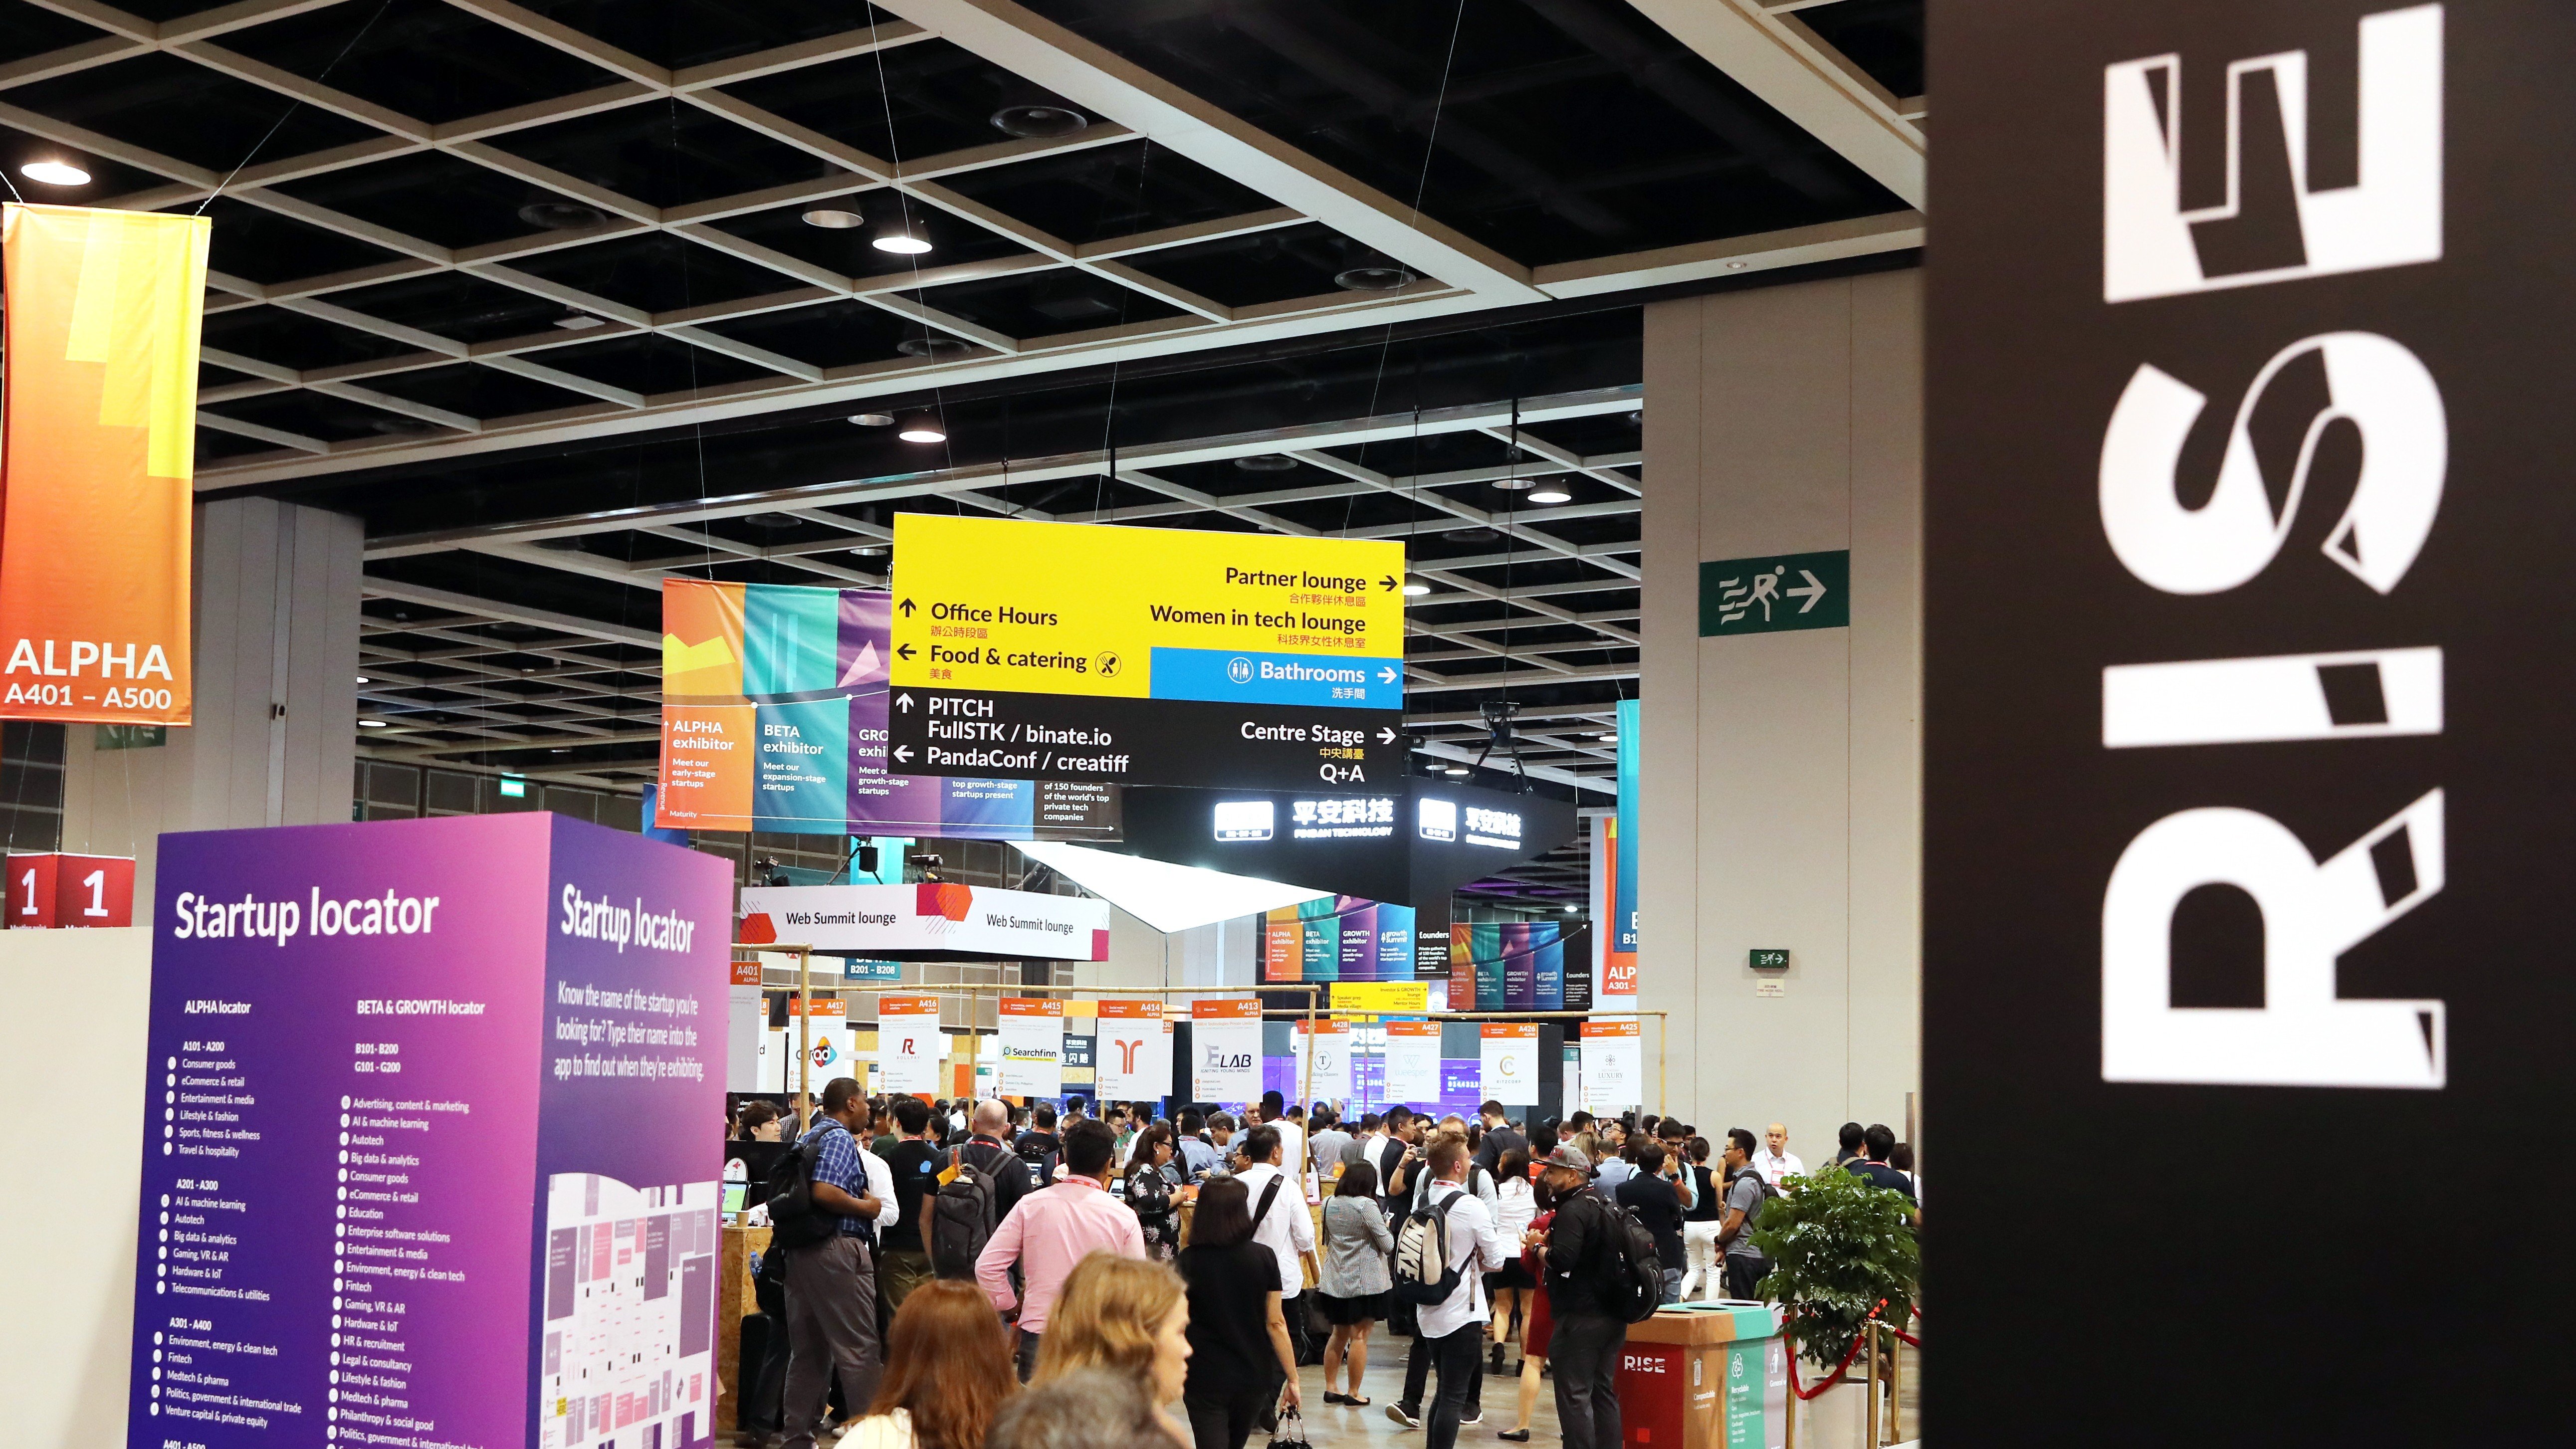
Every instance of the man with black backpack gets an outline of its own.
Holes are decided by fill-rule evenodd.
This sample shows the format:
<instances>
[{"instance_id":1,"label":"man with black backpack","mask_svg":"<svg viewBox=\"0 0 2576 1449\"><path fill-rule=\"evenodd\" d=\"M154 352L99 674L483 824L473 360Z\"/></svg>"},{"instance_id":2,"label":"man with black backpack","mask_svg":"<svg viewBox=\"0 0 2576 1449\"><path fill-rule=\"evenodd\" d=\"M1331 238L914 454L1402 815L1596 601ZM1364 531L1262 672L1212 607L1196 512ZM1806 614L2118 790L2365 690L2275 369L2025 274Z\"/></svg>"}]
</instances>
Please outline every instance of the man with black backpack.
<instances>
[{"instance_id":1,"label":"man with black backpack","mask_svg":"<svg viewBox=\"0 0 2576 1449\"><path fill-rule=\"evenodd\" d=\"M1769 1263L1749 1235L1767 1201L1780 1193L1751 1163L1755 1147L1754 1135L1746 1128L1730 1129L1723 1161L1727 1181L1725 1207L1717 1235L1723 1256L1726 1297L1738 1300L1759 1300L1758 1284L1769 1274Z\"/></svg>"},{"instance_id":2,"label":"man with black backpack","mask_svg":"<svg viewBox=\"0 0 2576 1449\"><path fill-rule=\"evenodd\" d=\"M780 1161L780 1187L767 1202L773 1231L772 1250L786 1253L785 1315L790 1354L784 1394L785 1449L811 1449L826 1417L830 1384L836 1375L853 1414L872 1402L884 1365L876 1309L870 1228L885 1202L873 1191L856 1133L868 1124L868 1104L856 1080L836 1077L824 1087L817 1122Z\"/></svg>"},{"instance_id":3,"label":"man with black backpack","mask_svg":"<svg viewBox=\"0 0 2576 1449\"><path fill-rule=\"evenodd\" d=\"M1018 1317L1018 1372L1024 1382L1033 1368L1047 1316L1073 1268L1091 1251L1104 1250L1139 1259L1147 1257L1139 1221L1120 1199L1106 1191L1113 1161L1114 1135L1106 1123L1085 1118L1071 1123L1062 1134L1064 1172L1057 1182L1028 1194L999 1224L974 1260L974 1276L998 1311ZM1025 1289L1015 1293L1009 1274L1014 1264L1020 1269Z\"/></svg>"},{"instance_id":4,"label":"man with black backpack","mask_svg":"<svg viewBox=\"0 0 2576 1449\"><path fill-rule=\"evenodd\" d=\"M1468 1155L1463 1135L1442 1133L1433 1140L1426 1163L1433 1182L1422 1205L1407 1215L1397 1234L1392 1293L1416 1308L1418 1327L1415 1354L1427 1354L1438 1375L1438 1390L1426 1418L1425 1449L1453 1449L1471 1395L1482 1381L1481 1342L1488 1313L1482 1275L1499 1270L1507 1259L1492 1212L1466 1186ZM1409 1428L1416 1424L1400 1404L1389 1404L1389 1417Z\"/></svg>"},{"instance_id":5,"label":"man with black backpack","mask_svg":"<svg viewBox=\"0 0 2576 1449\"><path fill-rule=\"evenodd\" d=\"M1545 1238L1545 1283L1553 1325L1548 1354L1563 1442L1570 1449L1615 1449L1622 1441L1616 1379L1629 1322L1634 1321L1638 1288L1627 1226L1634 1221L1589 1185L1593 1170L1582 1150L1568 1141L1541 1162L1541 1185L1556 1211ZM1651 1313L1656 1294L1645 1295L1646 1313Z\"/></svg>"}]
</instances>

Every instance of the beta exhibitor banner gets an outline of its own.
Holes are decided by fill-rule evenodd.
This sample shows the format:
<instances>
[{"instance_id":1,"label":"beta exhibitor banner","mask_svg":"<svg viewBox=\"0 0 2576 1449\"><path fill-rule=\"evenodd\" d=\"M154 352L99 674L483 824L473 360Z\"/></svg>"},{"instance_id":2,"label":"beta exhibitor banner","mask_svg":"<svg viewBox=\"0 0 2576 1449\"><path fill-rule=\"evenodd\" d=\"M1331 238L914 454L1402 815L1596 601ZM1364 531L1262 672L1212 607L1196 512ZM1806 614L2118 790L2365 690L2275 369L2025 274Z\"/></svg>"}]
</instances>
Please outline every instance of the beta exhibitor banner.
<instances>
[{"instance_id":1,"label":"beta exhibitor banner","mask_svg":"<svg viewBox=\"0 0 2576 1449\"><path fill-rule=\"evenodd\" d=\"M944 1091L939 1068L946 1051L941 1027L937 995L906 996L887 995L878 997L878 1059L882 1074L880 1084L885 1092L937 1095Z\"/></svg>"},{"instance_id":2,"label":"beta exhibitor banner","mask_svg":"<svg viewBox=\"0 0 2576 1449\"><path fill-rule=\"evenodd\" d=\"M5 448L0 448L0 666L0 714L19 719L186 725L191 722L191 517L195 410L209 221L203 217L49 206L0 207L0 269L5 269Z\"/></svg>"},{"instance_id":3,"label":"beta exhibitor banner","mask_svg":"<svg viewBox=\"0 0 2576 1449\"><path fill-rule=\"evenodd\" d=\"M1260 1002L1253 998L1230 998L1192 1002L1193 1070L1192 1094L1195 1100L1233 1104L1257 1100L1263 1092L1261 1072L1262 1022Z\"/></svg>"},{"instance_id":4,"label":"beta exhibitor banner","mask_svg":"<svg viewBox=\"0 0 2576 1449\"><path fill-rule=\"evenodd\" d=\"M1000 1062L995 1091L1004 1096L1053 1097L1060 1093L1064 1035L1064 1001L1056 998L1002 998L999 1003L997 1040Z\"/></svg>"},{"instance_id":5,"label":"beta exhibitor banner","mask_svg":"<svg viewBox=\"0 0 2576 1449\"><path fill-rule=\"evenodd\" d=\"M1534 1023L1487 1023L1480 1026L1482 1096L1509 1105L1537 1105L1540 1084L1539 1051L1539 1027Z\"/></svg>"},{"instance_id":6,"label":"beta exhibitor banner","mask_svg":"<svg viewBox=\"0 0 2576 1449\"><path fill-rule=\"evenodd\" d=\"M1098 1034L1094 1045L1098 1060L1095 1078L1099 1095L1103 1100L1148 1101L1167 1097L1172 1091L1172 1040L1161 1002L1104 1000L1098 1003Z\"/></svg>"},{"instance_id":7,"label":"beta exhibitor banner","mask_svg":"<svg viewBox=\"0 0 2576 1449\"><path fill-rule=\"evenodd\" d=\"M1581 1086L1584 1109L1599 1114L1617 1114L1642 1105L1642 1033L1639 1019L1594 1019L1582 1022L1580 1046Z\"/></svg>"},{"instance_id":8,"label":"beta exhibitor banner","mask_svg":"<svg viewBox=\"0 0 2576 1449\"><path fill-rule=\"evenodd\" d=\"M1424 1107L1438 1103L1442 1095L1441 1062L1442 1025L1434 1021L1390 1020L1384 1023L1385 1037L1383 1052L1383 1093L1386 1103Z\"/></svg>"}]
</instances>

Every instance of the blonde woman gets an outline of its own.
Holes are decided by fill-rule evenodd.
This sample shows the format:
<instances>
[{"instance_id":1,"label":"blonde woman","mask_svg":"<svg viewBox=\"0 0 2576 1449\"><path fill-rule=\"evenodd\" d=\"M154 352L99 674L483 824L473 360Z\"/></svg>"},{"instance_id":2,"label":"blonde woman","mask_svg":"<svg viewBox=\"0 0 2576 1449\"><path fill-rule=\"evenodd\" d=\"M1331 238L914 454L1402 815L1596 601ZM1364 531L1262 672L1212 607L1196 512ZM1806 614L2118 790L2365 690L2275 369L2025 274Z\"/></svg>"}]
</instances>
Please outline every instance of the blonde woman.
<instances>
[{"instance_id":1,"label":"blonde woman","mask_svg":"<svg viewBox=\"0 0 2576 1449\"><path fill-rule=\"evenodd\" d=\"M1168 1406L1182 1397L1191 1349L1187 1336L1188 1307L1181 1277L1168 1265L1095 1250L1072 1269L1051 1309L1030 1383L1033 1389L1081 1369L1106 1369L1131 1377L1160 1409L1157 1419L1178 1449L1194 1449L1191 1431L1171 1416Z\"/></svg>"}]
</instances>

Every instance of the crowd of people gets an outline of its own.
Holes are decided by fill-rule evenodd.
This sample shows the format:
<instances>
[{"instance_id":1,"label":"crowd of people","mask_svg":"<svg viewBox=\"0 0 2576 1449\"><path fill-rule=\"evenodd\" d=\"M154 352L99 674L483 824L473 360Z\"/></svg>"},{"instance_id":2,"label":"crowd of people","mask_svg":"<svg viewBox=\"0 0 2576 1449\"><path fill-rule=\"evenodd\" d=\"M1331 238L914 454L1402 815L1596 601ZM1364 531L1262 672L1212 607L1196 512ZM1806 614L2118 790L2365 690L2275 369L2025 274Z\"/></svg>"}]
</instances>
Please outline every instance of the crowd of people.
<instances>
[{"instance_id":1,"label":"crowd of people","mask_svg":"<svg viewBox=\"0 0 2576 1449\"><path fill-rule=\"evenodd\" d=\"M1653 1238L1663 1304L1699 1296L1757 1300L1768 1267L1752 1235L1763 1205L1807 1174L1782 1125L1705 1136L1681 1119L1648 1115L1513 1123L1500 1103L1437 1118L1398 1106L1345 1121L1325 1103L1309 1113L1271 1093L1241 1116L1186 1110L1159 1121L1148 1104L1109 1104L1100 1114L970 1101L872 1100L844 1077L826 1085L806 1125L762 1098L743 1104L730 1135L783 1144L761 1210L774 1236L754 1265L761 1307L782 1328L760 1366L744 1364L743 1424L778 1449L935 1449L1063 1449L1097 1442L1231 1449L1307 1408L1298 1366L1321 1363L1323 1408L1360 1409L1372 1337L1380 1325L1412 1340L1402 1390L1383 1412L1439 1449L1484 1420L1483 1379L1516 1376L1515 1421L1497 1437L1526 1443L1543 1379L1550 1379L1564 1443L1606 1449L1621 1442L1616 1379L1628 1323L1609 1273L1630 1218ZM1910 1151L1888 1128L1848 1123L1828 1164L1920 1202Z\"/></svg>"}]
</instances>

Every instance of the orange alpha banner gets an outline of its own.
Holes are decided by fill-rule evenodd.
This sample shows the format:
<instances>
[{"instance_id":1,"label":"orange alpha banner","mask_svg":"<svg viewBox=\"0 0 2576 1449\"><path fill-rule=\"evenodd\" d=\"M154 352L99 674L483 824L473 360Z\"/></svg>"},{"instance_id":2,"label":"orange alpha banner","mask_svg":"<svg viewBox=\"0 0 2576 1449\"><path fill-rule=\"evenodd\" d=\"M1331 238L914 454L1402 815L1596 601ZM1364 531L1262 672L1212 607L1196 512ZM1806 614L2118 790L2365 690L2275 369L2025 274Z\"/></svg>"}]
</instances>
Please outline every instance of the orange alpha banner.
<instances>
[{"instance_id":1,"label":"orange alpha banner","mask_svg":"<svg viewBox=\"0 0 2576 1449\"><path fill-rule=\"evenodd\" d=\"M192 718L190 565L194 417L209 228L207 218L112 210L12 204L0 209L0 289L5 289L5 403L0 403L0 651L0 718L188 725Z\"/></svg>"}]
</instances>

